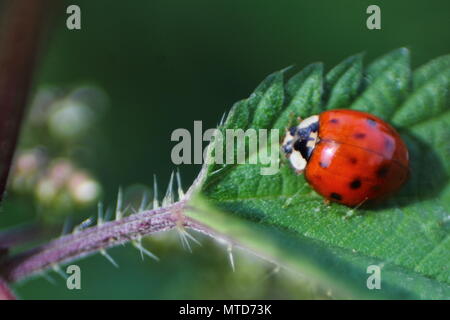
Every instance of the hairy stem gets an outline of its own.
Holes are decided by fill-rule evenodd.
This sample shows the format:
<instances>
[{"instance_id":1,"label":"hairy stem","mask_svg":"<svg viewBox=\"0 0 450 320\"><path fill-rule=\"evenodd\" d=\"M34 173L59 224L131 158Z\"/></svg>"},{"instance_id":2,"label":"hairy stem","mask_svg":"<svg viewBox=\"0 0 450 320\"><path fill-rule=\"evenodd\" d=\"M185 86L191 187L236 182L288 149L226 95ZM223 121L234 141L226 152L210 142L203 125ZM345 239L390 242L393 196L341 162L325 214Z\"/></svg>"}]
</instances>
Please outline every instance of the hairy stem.
<instances>
[{"instance_id":1,"label":"hairy stem","mask_svg":"<svg viewBox=\"0 0 450 320\"><path fill-rule=\"evenodd\" d=\"M195 221L184 216L183 212L187 206L188 200L202 184L206 176L207 166L203 166L199 174L185 195L178 201L160 208L133 214L115 221L108 221L86 229L63 236L47 243L19 254L12 256L0 253L0 278L10 282L16 282L35 274L43 272L48 268L57 266L61 263L66 263L86 256L93 253L134 240L139 240L143 237L151 234L168 230L178 227L189 227L197 230Z\"/></svg>"},{"instance_id":2,"label":"hairy stem","mask_svg":"<svg viewBox=\"0 0 450 320\"><path fill-rule=\"evenodd\" d=\"M100 250L126 243L154 233L168 230L180 226L186 225L182 218L181 212L185 205L185 201L180 201L166 207L142 212L128 216L117 221L110 221L78 232L63 236L48 243L11 257L6 258L0 265L0 276L9 282L15 282L34 274L41 272L50 267L80 258L96 252Z\"/></svg>"},{"instance_id":3,"label":"hairy stem","mask_svg":"<svg viewBox=\"0 0 450 320\"><path fill-rule=\"evenodd\" d=\"M234 247L239 248L263 260L273 264L279 266L279 263L272 257L266 255L260 252L253 250L251 250L244 245L232 238L224 234L219 232L208 226L194 219L189 217L185 217L185 226L195 231L205 235L211 238L226 244L231 248Z\"/></svg>"}]
</instances>

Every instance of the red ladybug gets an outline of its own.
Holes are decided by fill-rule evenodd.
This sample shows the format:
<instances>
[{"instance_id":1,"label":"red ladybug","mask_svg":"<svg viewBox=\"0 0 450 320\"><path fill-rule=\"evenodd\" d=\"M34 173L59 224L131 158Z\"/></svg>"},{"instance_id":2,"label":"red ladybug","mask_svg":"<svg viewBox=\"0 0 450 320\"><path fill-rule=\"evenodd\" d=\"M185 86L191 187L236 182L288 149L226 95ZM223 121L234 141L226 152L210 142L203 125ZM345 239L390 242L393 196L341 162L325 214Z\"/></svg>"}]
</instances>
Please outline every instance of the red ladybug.
<instances>
[{"instance_id":1,"label":"red ladybug","mask_svg":"<svg viewBox=\"0 0 450 320\"><path fill-rule=\"evenodd\" d=\"M314 190L329 200L341 203L350 206L356 206L367 200L378 199L395 191L405 182L409 173L409 164L407 147L395 129L379 118L364 112L342 109L323 112L305 119L296 126L289 129L284 139L282 148L294 169L299 174L305 171L305 177Z\"/></svg>"}]
</instances>

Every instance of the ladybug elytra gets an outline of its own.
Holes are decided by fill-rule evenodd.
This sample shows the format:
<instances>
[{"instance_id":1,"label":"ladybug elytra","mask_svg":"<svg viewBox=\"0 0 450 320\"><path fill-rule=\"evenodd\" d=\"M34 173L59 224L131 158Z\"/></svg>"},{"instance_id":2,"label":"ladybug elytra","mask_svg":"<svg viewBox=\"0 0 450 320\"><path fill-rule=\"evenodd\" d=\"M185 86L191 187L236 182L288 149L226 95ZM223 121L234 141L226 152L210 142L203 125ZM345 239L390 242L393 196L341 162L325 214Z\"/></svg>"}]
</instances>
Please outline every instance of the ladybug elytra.
<instances>
[{"instance_id":1,"label":"ladybug elytra","mask_svg":"<svg viewBox=\"0 0 450 320\"><path fill-rule=\"evenodd\" d=\"M300 174L304 171L306 180L314 189L326 199L344 204L348 206L356 206L367 200L379 199L397 190L407 179L409 171L408 149L394 128L379 118L365 112L343 109L324 111L318 115L311 116L301 121L298 126L293 127L288 130L283 142L282 149L289 160L296 173Z\"/></svg>"}]
</instances>

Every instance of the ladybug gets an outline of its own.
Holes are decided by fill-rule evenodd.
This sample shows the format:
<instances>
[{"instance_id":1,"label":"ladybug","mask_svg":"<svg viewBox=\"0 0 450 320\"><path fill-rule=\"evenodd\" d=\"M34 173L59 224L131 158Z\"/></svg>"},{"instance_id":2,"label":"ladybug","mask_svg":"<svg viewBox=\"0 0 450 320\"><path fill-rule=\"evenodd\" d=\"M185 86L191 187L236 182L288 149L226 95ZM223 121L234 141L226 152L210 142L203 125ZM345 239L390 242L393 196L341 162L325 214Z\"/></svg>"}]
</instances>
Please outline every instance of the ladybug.
<instances>
[{"instance_id":1,"label":"ladybug","mask_svg":"<svg viewBox=\"0 0 450 320\"><path fill-rule=\"evenodd\" d=\"M305 173L305 178L312 187L328 201L333 201L349 206L357 206L368 200L379 199L398 190L406 180L409 174L409 159L407 147L395 129L379 118L369 113L345 109L337 109L323 112L318 115L314 115L303 120L298 125L288 129L282 145L282 149L297 174Z\"/></svg>"}]
</instances>

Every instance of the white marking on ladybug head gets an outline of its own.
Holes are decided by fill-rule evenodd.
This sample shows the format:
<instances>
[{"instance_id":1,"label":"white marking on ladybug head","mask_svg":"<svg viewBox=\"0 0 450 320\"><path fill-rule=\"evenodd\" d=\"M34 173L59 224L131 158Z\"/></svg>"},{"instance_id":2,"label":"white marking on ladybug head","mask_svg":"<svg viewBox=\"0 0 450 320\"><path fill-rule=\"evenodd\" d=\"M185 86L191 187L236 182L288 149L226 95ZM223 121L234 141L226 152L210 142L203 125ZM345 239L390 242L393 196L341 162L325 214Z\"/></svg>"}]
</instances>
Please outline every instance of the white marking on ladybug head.
<instances>
[{"instance_id":1,"label":"white marking on ladybug head","mask_svg":"<svg viewBox=\"0 0 450 320\"><path fill-rule=\"evenodd\" d=\"M287 132L282 145L283 150L290 162L292 166L298 174L302 173L306 166L308 160L315 146L319 139L318 136L318 126L319 116L315 115L302 120L297 127L290 128Z\"/></svg>"},{"instance_id":2,"label":"white marking on ladybug head","mask_svg":"<svg viewBox=\"0 0 450 320\"><path fill-rule=\"evenodd\" d=\"M301 121L299 125L298 124L298 128L305 128L309 127L315 123L318 123L319 121L319 116L317 115L313 115Z\"/></svg>"},{"instance_id":3,"label":"white marking on ladybug head","mask_svg":"<svg viewBox=\"0 0 450 320\"><path fill-rule=\"evenodd\" d=\"M292 166L295 170L297 174L299 174L303 172L306 166L307 162L307 160L303 157L299 151L293 151L289 157L289 160Z\"/></svg>"},{"instance_id":4,"label":"white marking on ladybug head","mask_svg":"<svg viewBox=\"0 0 450 320\"><path fill-rule=\"evenodd\" d=\"M314 149L315 146L318 140L318 133L317 131L315 132L311 132L309 138L311 139L307 142L306 146L309 148Z\"/></svg>"}]
</instances>

